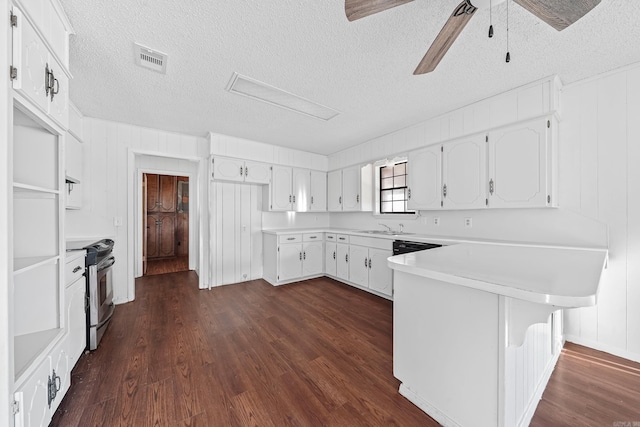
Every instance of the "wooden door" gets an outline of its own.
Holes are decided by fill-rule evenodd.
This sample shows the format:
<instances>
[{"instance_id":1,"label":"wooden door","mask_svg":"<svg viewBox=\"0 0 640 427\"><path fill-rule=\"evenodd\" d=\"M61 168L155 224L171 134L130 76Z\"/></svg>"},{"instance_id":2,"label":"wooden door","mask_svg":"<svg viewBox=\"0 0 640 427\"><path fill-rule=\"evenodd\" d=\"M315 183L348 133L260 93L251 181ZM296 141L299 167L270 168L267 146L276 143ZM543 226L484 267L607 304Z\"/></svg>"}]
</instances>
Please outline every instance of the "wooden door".
<instances>
[{"instance_id":1,"label":"wooden door","mask_svg":"<svg viewBox=\"0 0 640 427\"><path fill-rule=\"evenodd\" d=\"M146 188L146 212L159 212L159 205L160 203L158 199L160 186L159 175L155 174L145 174L146 178L147 187Z\"/></svg>"},{"instance_id":2,"label":"wooden door","mask_svg":"<svg viewBox=\"0 0 640 427\"><path fill-rule=\"evenodd\" d=\"M176 217L175 213L170 213L168 214L163 214L159 215L158 244L158 256L163 257L171 257L176 255L176 242L175 238L176 234Z\"/></svg>"},{"instance_id":3,"label":"wooden door","mask_svg":"<svg viewBox=\"0 0 640 427\"><path fill-rule=\"evenodd\" d=\"M147 260L159 257L159 246L158 242L159 228L160 225L159 220L159 214L148 214L147 217L146 239L147 243L147 249L146 258Z\"/></svg>"},{"instance_id":4,"label":"wooden door","mask_svg":"<svg viewBox=\"0 0 640 427\"><path fill-rule=\"evenodd\" d=\"M176 212L177 196L177 176L160 175L159 180L159 192L158 196L159 206L159 212L170 213Z\"/></svg>"}]
</instances>

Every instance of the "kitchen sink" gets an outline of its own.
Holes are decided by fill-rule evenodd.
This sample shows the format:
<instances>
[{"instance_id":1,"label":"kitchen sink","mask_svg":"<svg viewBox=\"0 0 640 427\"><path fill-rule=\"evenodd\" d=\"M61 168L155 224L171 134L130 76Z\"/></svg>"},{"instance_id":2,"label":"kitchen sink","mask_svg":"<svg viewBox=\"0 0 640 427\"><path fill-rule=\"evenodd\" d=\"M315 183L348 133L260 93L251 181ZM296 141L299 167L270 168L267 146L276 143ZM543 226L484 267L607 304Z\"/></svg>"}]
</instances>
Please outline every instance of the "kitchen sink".
<instances>
[{"instance_id":1,"label":"kitchen sink","mask_svg":"<svg viewBox=\"0 0 640 427\"><path fill-rule=\"evenodd\" d=\"M411 235L416 233L410 233L398 231L380 230L355 230L356 232L369 234L386 235L392 236Z\"/></svg>"}]
</instances>

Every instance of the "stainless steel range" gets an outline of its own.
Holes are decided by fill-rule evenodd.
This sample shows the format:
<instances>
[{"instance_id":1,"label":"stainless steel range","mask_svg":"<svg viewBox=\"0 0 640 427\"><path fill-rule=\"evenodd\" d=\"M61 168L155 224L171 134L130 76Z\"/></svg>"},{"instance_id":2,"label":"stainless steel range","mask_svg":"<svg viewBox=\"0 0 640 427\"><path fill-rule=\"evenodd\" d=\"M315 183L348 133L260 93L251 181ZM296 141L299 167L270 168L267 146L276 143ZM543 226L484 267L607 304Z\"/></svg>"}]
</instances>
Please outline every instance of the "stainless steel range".
<instances>
[{"instance_id":1,"label":"stainless steel range","mask_svg":"<svg viewBox=\"0 0 640 427\"><path fill-rule=\"evenodd\" d=\"M80 246L87 251L85 272L87 287L87 346L89 350L95 350L106 330L114 313L113 294L113 285L112 270L115 263L115 258L112 253L115 242L110 239L105 239L86 245L79 242L75 246Z\"/></svg>"}]
</instances>

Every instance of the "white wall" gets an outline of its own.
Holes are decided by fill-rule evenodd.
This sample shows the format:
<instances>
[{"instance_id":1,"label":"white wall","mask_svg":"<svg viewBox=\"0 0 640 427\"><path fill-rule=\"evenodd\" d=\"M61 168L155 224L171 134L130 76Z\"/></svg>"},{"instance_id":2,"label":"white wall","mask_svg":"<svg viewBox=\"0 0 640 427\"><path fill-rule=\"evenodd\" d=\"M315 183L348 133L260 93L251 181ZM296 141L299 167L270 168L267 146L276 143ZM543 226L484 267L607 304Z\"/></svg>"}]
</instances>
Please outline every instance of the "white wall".
<instances>
[{"instance_id":1,"label":"white wall","mask_svg":"<svg viewBox=\"0 0 640 427\"><path fill-rule=\"evenodd\" d=\"M135 254L129 250L127 243L129 236L129 217L133 218L133 207L129 200L128 186L129 176L129 156L131 150L162 156L171 155L178 157L197 157L206 158L209 150L206 139L192 136L183 135L85 117L83 121L84 159L85 163L82 180L83 206L81 210L66 210L66 237L112 237L117 242L114 249L116 260L114 271L114 300L118 303L126 302L134 298L129 289L128 279L133 273ZM120 227L113 226L115 217L122 218L124 224ZM201 190L201 197L206 207L206 191ZM201 232L206 236L207 231L206 226ZM201 272L206 278L206 272Z\"/></svg>"},{"instance_id":2,"label":"white wall","mask_svg":"<svg viewBox=\"0 0 640 427\"><path fill-rule=\"evenodd\" d=\"M567 311L565 333L569 340L640 361L640 167L640 64L566 87L563 94L563 122L561 138L565 147L563 164L567 169L564 184L565 188L564 208L607 222L610 235L610 261L602 279L597 307Z\"/></svg>"}]
</instances>

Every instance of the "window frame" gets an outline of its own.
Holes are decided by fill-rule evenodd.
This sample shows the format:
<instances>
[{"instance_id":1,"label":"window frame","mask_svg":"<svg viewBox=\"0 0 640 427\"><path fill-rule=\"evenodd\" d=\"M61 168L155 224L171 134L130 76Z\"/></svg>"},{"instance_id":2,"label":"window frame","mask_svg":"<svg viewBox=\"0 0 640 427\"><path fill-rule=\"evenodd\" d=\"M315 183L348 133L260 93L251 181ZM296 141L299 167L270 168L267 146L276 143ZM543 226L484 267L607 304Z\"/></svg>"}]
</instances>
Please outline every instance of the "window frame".
<instances>
[{"instance_id":1,"label":"window frame","mask_svg":"<svg viewBox=\"0 0 640 427\"><path fill-rule=\"evenodd\" d=\"M408 196L407 192L408 188L408 173L409 163L407 157L393 159L392 162L387 161L383 163L376 164L374 170L374 210L373 215L377 217L390 219L415 218L419 215L419 211L410 211L408 210L400 212L382 212L382 199L383 191L387 191L402 188L405 193L405 207L408 200ZM384 189L382 187L382 169L386 167L395 167L395 165L406 163L405 170L405 186L395 187Z\"/></svg>"}]
</instances>

